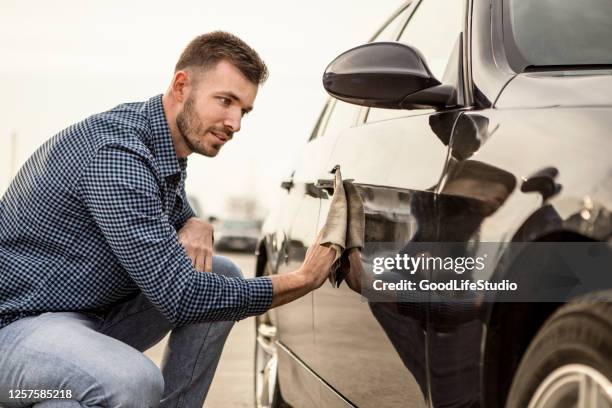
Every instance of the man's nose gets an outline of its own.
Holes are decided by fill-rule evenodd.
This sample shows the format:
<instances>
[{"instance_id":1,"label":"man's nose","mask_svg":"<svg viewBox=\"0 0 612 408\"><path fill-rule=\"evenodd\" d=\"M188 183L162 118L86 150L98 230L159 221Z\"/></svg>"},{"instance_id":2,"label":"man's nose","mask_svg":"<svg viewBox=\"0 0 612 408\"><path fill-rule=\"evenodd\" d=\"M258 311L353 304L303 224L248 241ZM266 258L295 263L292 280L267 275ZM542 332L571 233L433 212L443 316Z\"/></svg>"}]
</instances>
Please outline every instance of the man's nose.
<instances>
[{"instance_id":1,"label":"man's nose","mask_svg":"<svg viewBox=\"0 0 612 408\"><path fill-rule=\"evenodd\" d=\"M225 119L224 124L229 129L234 133L239 131L241 126L242 113L241 109L231 109Z\"/></svg>"}]
</instances>

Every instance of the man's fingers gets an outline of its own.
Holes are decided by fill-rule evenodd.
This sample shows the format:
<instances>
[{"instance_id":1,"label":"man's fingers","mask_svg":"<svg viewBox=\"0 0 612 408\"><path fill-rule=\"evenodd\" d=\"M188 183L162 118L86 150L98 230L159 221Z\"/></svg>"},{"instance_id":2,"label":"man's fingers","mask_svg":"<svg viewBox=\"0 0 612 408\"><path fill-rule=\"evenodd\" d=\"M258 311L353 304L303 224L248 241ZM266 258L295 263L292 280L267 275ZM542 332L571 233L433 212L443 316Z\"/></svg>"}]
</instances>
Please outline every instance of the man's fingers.
<instances>
[{"instance_id":1,"label":"man's fingers","mask_svg":"<svg viewBox=\"0 0 612 408\"><path fill-rule=\"evenodd\" d=\"M191 250L187 247L185 247L185 251L187 255L187 257L191 260L192 266L194 266L195 268L196 262L196 257L197 259L196 252Z\"/></svg>"},{"instance_id":2,"label":"man's fingers","mask_svg":"<svg viewBox=\"0 0 612 408\"><path fill-rule=\"evenodd\" d=\"M196 270L201 272L205 271L205 254L204 252L200 252L196 258L194 266Z\"/></svg>"},{"instance_id":3,"label":"man's fingers","mask_svg":"<svg viewBox=\"0 0 612 408\"><path fill-rule=\"evenodd\" d=\"M206 252L206 256L204 268L204 271L208 272L212 272L212 250L211 252L210 250Z\"/></svg>"}]
</instances>

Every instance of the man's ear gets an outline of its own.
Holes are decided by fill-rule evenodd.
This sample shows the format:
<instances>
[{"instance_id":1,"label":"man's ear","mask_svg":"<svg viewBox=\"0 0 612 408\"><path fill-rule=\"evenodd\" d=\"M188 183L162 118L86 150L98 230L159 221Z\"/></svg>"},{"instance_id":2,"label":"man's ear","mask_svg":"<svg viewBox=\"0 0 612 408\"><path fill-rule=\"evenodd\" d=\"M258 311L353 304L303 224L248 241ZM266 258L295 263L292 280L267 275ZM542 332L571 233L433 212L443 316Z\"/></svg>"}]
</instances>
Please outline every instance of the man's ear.
<instances>
[{"instance_id":1,"label":"man's ear","mask_svg":"<svg viewBox=\"0 0 612 408\"><path fill-rule=\"evenodd\" d=\"M187 98L188 89L190 84L189 72L182 70L176 71L173 77L171 89L174 99L178 102L183 103Z\"/></svg>"}]
</instances>

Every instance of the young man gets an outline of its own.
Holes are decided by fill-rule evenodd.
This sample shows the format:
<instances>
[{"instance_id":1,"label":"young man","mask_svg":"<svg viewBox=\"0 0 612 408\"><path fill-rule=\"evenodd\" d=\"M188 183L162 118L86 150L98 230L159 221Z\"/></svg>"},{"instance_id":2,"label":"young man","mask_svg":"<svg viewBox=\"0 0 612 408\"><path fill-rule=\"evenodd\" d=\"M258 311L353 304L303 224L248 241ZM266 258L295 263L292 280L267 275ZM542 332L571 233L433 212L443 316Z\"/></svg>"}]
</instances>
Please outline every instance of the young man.
<instances>
[{"instance_id":1,"label":"young man","mask_svg":"<svg viewBox=\"0 0 612 408\"><path fill-rule=\"evenodd\" d=\"M212 255L212 226L194 216L184 193L186 159L192 152L214 157L240 128L242 116L252 109L259 84L266 79L267 69L255 51L237 37L220 31L199 36L186 47L177 64L171 85L167 92L142 103L124 104L69 127L42 145L24 165L0 202L0 406L71 407L202 407L226 338L233 322L291 301L320 286L328 276L334 252L315 243L299 270L279 276L244 279L236 266L227 259ZM141 353L161 340L171 330L161 372Z\"/></svg>"}]
</instances>

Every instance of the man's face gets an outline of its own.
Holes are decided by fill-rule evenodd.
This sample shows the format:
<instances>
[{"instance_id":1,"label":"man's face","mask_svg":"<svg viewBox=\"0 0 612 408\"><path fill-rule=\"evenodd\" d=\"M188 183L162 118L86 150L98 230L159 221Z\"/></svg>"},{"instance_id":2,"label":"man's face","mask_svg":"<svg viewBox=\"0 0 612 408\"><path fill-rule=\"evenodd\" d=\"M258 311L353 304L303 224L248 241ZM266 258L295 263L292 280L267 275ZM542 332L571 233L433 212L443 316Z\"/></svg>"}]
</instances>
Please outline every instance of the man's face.
<instances>
[{"instance_id":1,"label":"man's face","mask_svg":"<svg viewBox=\"0 0 612 408\"><path fill-rule=\"evenodd\" d=\"M210 157L215 157L223 145L240 129L242 117L251 110L257 93L257 86L251 82L233 65L226 61L220 61L216 66L203 73L195 73L198 78L192 78L192 84L184 104L176 119L178 129L183 139L191 151Z\"/></svg>"}]
</instances>

